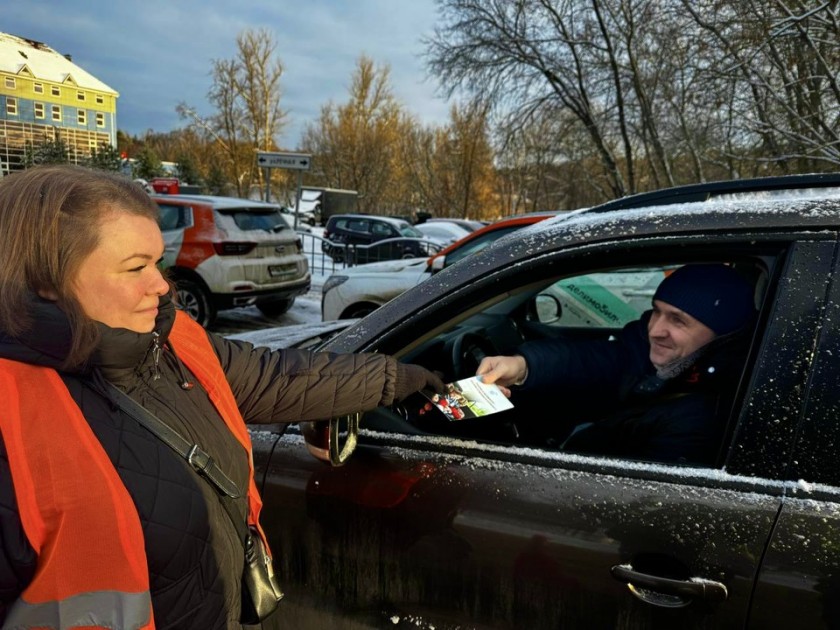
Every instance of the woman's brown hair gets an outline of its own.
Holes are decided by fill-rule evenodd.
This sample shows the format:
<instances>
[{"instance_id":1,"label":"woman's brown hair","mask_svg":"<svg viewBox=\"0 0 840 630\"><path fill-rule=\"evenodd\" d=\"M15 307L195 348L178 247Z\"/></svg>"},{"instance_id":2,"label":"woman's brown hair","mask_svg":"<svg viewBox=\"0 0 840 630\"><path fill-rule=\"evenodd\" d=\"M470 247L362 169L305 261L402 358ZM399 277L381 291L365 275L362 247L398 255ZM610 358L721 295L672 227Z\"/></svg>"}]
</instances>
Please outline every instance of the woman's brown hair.
<instances>
[{"instance_id":1,"label":"woman's brown hair","mask_svg":"<svg viewBox=\"0 0 840 630\"><path fill-rule=\"evenodd\" d=\"M125 212L157 220L158 208L143 188L123 175L66 164L38 166L0 178L0 330L13 337L18 337L33 326L32 303L36 295L55 297L57 304L68 317L72 333L71 345L64 367L79 366L87 360L98 338L97 324L86 315L73 292L72 283L82 262L98 246L101 220L110 212Z\"/></svg>"}]
</instances>

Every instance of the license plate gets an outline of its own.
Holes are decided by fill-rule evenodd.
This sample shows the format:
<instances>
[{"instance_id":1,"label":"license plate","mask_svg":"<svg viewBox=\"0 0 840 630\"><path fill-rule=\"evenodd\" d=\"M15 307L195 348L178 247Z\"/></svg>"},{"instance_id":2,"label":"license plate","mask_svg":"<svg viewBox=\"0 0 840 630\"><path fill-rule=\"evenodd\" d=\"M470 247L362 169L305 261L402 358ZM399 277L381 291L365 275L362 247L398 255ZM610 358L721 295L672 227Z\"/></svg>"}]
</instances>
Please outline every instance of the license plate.
<instances>
[{"instance_id":1,"label":"license plate","mask_svg":"<svg viewBox=\"0 0 840 630\"><path fill-rule=\"evenodd\" d=\"M275 265L268 267L269 275L273 278L277 278L294 277L297 273L296 266Z\"/></svg>"}]
</instances>

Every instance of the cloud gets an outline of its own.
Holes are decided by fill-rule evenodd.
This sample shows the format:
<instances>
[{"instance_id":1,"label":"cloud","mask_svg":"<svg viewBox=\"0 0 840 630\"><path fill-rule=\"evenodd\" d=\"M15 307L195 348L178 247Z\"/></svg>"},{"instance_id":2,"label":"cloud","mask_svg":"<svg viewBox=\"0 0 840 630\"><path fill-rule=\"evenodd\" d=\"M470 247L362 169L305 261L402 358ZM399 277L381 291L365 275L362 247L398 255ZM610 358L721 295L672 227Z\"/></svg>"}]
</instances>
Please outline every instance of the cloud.
<instances>
[{"instance_id":1,"label":"cloud","mask_svg":"<svg viewBox=\"0 0 840 630\"><path fill-rule=\"evenodd\" d=\"M150 0L139 4L97 0L33 0L4 5L3 29L9 33L42 41L62 53L71 53L74 62L118 91L118 128L137 135L149 130L167 131L183 125L174 109L179 102L187 102L204 115L212 111L205 98L210 85L211 60L235 57L236 35L247 28L267 28L277 37L277 52L284 65L281 106L289 112L289 124L281 141L288 149L297 146L304 124L316 120L323 104L346 101L355 65L362 54L390 67L394 94L421 122L445 123L449 105L435 95L437 85L427 80L421 57L421 37L430 33L435 23L434 0L395 2L391 0L309 0L304 3L282 3L266 0L232 4L223 0L183 0L178 2Z\"/></svg>"}]
</instances>

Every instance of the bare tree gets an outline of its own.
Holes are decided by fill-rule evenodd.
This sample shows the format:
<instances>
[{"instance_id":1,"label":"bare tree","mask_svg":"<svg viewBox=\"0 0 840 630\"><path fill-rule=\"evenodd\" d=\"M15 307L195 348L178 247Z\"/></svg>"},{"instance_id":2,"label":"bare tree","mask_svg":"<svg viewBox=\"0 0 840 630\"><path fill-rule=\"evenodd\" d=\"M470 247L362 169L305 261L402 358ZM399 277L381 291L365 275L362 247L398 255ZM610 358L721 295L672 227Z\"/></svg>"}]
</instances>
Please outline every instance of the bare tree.
<instances>
[{"instance_id":1,"label":"bare tree","mask_svg":"<svg viewBox=\"0 0 840 630\"><path fill-rule=\"evenodd\" d=\"M234 59L213 60L212 68L213 83L207 95L209 101L215 108L215 114L206 117L199 115L195 108L183 102L176 109L196 132L201 134L209 144L213 144L225 157L224 167L230 180L235 184L237 196L248 197L255 186L260 186L261 172L256 167L256 151L277 149L277 138L284 125L286 114L279 106L281 96L280 85L283 69L281 61L275 57L276 43L272 34L264 29L244 31L237 36L237 55Z\"/></svg>"},{"instance_id":2,"label":"bare tree","mask_svg":"<svg viewBox=\"0 0 840 630\"><path fill-rule=\"evenodd\" d=\"M800 0L699 0L681 0L683 7L707 36L712 38L714 57L705 74L710 86L728 84L732 90L732 106L736 120L737 150L749 151L754 161L775 164L786 171L801 171L840 164L840 131L838 127L840 112L840 86L837 81L840 70L840 28L837 1L807 2Z\"/></svg>"},{"instance_id":3,"label":"bare tree","mask_svg":"<svg viewBox=\"0 0 840 630\"><path fill-rule=\"evenodd\" d=\"M488 95L501 108L507 111L506 123L511 132L539 117L546 108L556 110L561 108L572 113L585 130L601 164L613 196L620 196L633 190L627 185L626 166L633 161L630 138L621 129L622 110L617 100L616 86L621 85L618 68L604 72L604 58L609 58L612 39L604 40L602 35L610 33L598 25L597 17L590 7L576 0L497 0L489 3L481 0L440 0L441 24L426 44L430 71L440 78L451 94L457 89ZM624 142L615 143L617 129L619 138L624 133ZM616 111L620 123L616 127Z\"/></svg>"}]
</instances>

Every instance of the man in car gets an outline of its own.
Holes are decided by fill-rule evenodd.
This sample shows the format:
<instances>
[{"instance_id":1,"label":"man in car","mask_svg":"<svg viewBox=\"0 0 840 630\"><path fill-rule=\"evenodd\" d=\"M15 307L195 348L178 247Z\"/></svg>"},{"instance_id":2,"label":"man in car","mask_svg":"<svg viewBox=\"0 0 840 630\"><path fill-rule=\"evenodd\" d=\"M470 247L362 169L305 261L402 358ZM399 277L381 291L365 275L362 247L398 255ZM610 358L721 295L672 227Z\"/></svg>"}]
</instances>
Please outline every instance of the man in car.
<instances>
[{"instance_id":1,"label":"man in car","mask_svg":"<svg viewBox=\"0 0 840 630\"><path fill-rule=\"evenodd\" d=\"M653 309L625 327L615 340L570 340L559 338L537 340L520 345L517 355L485 357L476 371L484 383L497 383L506 395L520 398L549 395L559 413L568 408L567 401L586 401L585 407L577 406L579 417L560 419L557 433L565 450L649 460L705 464L713 462L725 427L726 411L744 365L747 332L751 327L755 313L753 287L732 268L722 264L689 264L678 269L661 282L652 300Z\"/></svg>"}]
</instances>

